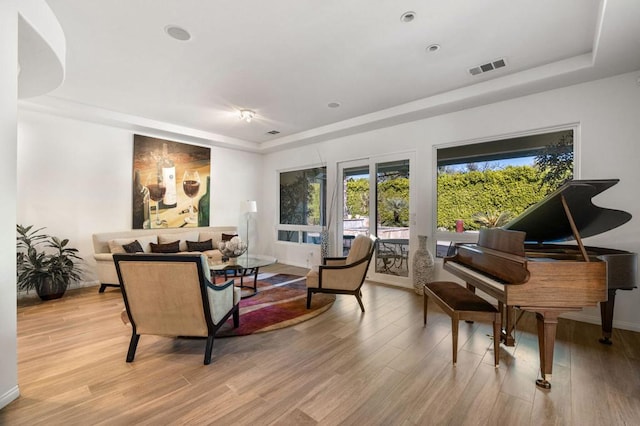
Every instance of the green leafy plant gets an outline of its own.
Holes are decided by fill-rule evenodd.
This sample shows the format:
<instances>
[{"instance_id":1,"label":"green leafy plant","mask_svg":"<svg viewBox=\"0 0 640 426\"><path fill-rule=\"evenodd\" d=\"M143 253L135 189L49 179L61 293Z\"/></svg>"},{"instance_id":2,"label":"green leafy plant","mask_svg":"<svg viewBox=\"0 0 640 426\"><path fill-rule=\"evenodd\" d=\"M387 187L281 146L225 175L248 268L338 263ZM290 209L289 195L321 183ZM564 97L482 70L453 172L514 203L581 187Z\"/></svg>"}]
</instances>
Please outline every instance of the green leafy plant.
<instances>
[{"instance_id":1,"label":"green leafy plant","mask_svg":"<svg viewBox=\"0 0 640 426\"><path fill-rule=\"evenodd\" d=\"M535 157L534 164L540 171L542 175L541 187L546 186L547 190L546 193L550 193L567 181L573 179L573 165L574 161L573 142L573 134L562 135L558 141L547 146L540 154Z\"/></svg>"},{"instance_id":2,"label":"green leafy plant","mask_svg":"<svg viewBox=\"0 0 640 426\"><path fill-rule=\"evenodd\" d=\"M438 189L438 213L437 226L451 231L455 230L456 220L463 219L466 230L479 230L483 225L474 221L474 215L480 212L511 212L513 217L520 215L527 207L540 201L546 194L540 190L541 177L537 169L531 166L510 166L500 170L492 170L438 175L437 181Z\"/></svg>"},{"instance_id":3,"label":"green leafy plant","mask_svg":"<svg viewBox=\"0 0 640 426\"><path fill-rule=\"evenodd\" d=\"M492 211L494 212L477 213L473 215L473 221L482 227L487 228L495 228L500 227L508 223L513 217L512 213L508 211L498 212Z\"/></svg>"},{"instance_id":4,"label":"green leafy plant","mask_svg":"<svg viewBox=\"0 0 640 426\"><path fill-rule=\"evenodd\" d=\"M348 215L349 213L352 217L363 216L369 216L369 178L348 178L346 182L346 209Z\"/></svg>"},{"instance_id":5,"label":"green leafy plant","mask_svg":"<svg viewBox=\"0 0 640 426\"><path fill-rule=\"evenodd\" d=\"M393 197L384 199L384 211L381 211L381 221L384 226L408 226L408 212L409 204L406 199Z\"/></svg>"},{"instance_id":6,"label":"green leafy plant","mask_svg":"<svg viewBox=\"0 0 640 426\"><path fill-rule=\"evenodd\" d=\"M69 239L61 239L40 232L45 228L34 229L30 226L17 225L17 289L23 291L36 290L41 298L46 299L46 292L56 295L62 295L71 281L80 280L82 271L81 266L76 262L83 259L78 255L78 249L68 247Z\"/></svg>"},{"instance_id":7,"label":"green leafy plant","mask_svg":"<svg viewBox=\"0 0 640 426\"><path fill-rule=\"evenodd\" d=\"M378 219L380 223L386 226L408 226L409 222L409 198L410 182L407 174L399 171L395 171L382 176L378 175L377 195L378 209Z\"/></svg>"}]
</instances>

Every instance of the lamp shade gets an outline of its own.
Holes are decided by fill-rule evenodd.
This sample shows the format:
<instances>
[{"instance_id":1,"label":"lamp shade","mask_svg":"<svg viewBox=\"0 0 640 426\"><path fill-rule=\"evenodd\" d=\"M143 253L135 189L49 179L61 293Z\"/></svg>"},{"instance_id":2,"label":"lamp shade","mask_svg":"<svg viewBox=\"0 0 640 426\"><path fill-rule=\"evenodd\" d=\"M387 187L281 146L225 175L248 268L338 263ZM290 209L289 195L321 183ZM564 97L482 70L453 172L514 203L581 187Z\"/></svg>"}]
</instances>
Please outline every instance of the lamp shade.
<instances>
[{"instance_id":1,"label":"lamp shade","mask_svg":"<svg viewBox=\"0 0 640 426\"><path fill-rule=\"evenodd\" d=\"M256 213L257 211L257 203L258 202L254 201L247 200L243 202L242 209L244 213Z\"/></svg>"}]
</instances>

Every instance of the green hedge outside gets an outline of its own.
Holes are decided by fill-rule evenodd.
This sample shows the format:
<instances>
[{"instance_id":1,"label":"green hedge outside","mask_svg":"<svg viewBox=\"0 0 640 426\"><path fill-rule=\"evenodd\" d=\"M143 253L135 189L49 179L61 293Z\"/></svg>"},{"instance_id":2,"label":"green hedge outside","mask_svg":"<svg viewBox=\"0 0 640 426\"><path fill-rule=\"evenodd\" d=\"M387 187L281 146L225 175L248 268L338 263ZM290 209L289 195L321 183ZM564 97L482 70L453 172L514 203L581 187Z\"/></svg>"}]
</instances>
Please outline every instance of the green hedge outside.
<instances>
[{"instance_id":1,"label":"green hedge outside","mask_svg":"<svg viewBox=\"0 0 640 426\"><path fill-rule=\"evenodd\" d=\"M480 229L481 225L473 220L478 216L497 217L502 213L509 212L513 218L519 215L528 207L542 200L557 184L543 183L542 175L535 166L510 166L499 170L469 171L462 173L442 173L437 177L438 205L437 227L455 231L456 220L463 220L466 231ZM408 226L409 216L409 179L400 177L381 182L378 187L378 205L380 222L387 226ZM369 196L369 179L349 179L347 183L346 206L347 214L363 216L368 216Z\"/></svg>"},{"instance_id":2,"label":"green hedge outside","mask_svg":"<svg viewBox=\"0 0 640 426\"><path fill-rule=\"evenodd\" d=\"M476 230L480 228L480 224L474 222L474 216L479 215L496 216L501 213L508 212L514 217L520 215L527 207L540 201L548 192L548 187L542 184L540 173L534 166L510 166L500 170L472 171L464 173L440 174L437 179L438 203L438 213L437 226L451 231L455 230L456 221L462 219L466 230Z\"/></svg>"}]
</instances>

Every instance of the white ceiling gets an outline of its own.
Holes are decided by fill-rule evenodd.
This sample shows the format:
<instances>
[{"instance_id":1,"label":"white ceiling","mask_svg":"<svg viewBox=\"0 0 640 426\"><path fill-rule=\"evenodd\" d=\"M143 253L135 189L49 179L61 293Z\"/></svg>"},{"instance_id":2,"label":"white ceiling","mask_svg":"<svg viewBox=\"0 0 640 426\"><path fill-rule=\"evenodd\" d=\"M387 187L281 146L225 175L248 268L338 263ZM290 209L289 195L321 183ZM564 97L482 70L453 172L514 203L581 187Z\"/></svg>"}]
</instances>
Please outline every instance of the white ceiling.
<instances>
[{"instance_id":1,"label":"white ceiling","mask_svg":"<svg viewBox=\"0 0 640 426\"><path fill-rule=\"evenodd\" d=\"M640 69L640 0L404 0L241 0L47 0L64 30L67 42L66 75L63 85L48 95L28 100L27 105L97 120L118 122L140 131L145 129L186 136L216 145L263 152L439 114L548 89ZM467 69L503 57L508 66L472 77ZM188 42L173 40L163 31L167 25L179 25L193 35ZM253 109L258 116L250 123L238 120L238 109ZM414 11L417 18L408 24L400 20L405 11ZM442 48L431 54L424 49L435 42ZM331 109L326 104L338 101L342 107ZM272 130L280 131L279 136L266 134Z\"/></svg>"}]
</instances>

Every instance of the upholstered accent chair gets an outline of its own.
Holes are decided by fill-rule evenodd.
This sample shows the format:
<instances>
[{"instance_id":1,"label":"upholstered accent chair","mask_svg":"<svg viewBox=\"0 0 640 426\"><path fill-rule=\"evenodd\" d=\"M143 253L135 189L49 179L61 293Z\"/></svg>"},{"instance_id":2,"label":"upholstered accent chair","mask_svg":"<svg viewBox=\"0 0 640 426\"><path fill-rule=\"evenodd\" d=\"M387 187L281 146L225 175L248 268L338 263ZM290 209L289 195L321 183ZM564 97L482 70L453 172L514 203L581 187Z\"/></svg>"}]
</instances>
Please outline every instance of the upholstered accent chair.
<instances>
[{"instance_id":1,"label":"upholstered accent chair","mask_svg":"<svg viewBox=\"0 0 640 426\"><path fill-rule=\"evenodd\" d=\"M190 337L202 337L207 339L204 357L204 364L209 365L216 331L233 315L234 328L239 326L239 311L240 289L235 287L232 279L221 285L213 285L206 256L201 254L114 254L113 257L125 305L127 317L132 327L132 335L126 361L133 362L140 335L154 335Z\"/></svg>"},{"instance_id":2,"label":"upholstered accent chair","mask_svg":"<svg viewBox=\"0 0 640 426\"><path fill-rule=\"evenodd\" d=\"M313 269L306 275L307 295L307 309L310 308L313 293L349 294L355 296L363 313L365 309L361 298L362 294L361 289L364 282L369 265L378 243L378 238L374 236L361 236L354 238L347 257L328 257L323 259L323 264L319 266L317 271Z\"/></svg>"}]
</instances>

